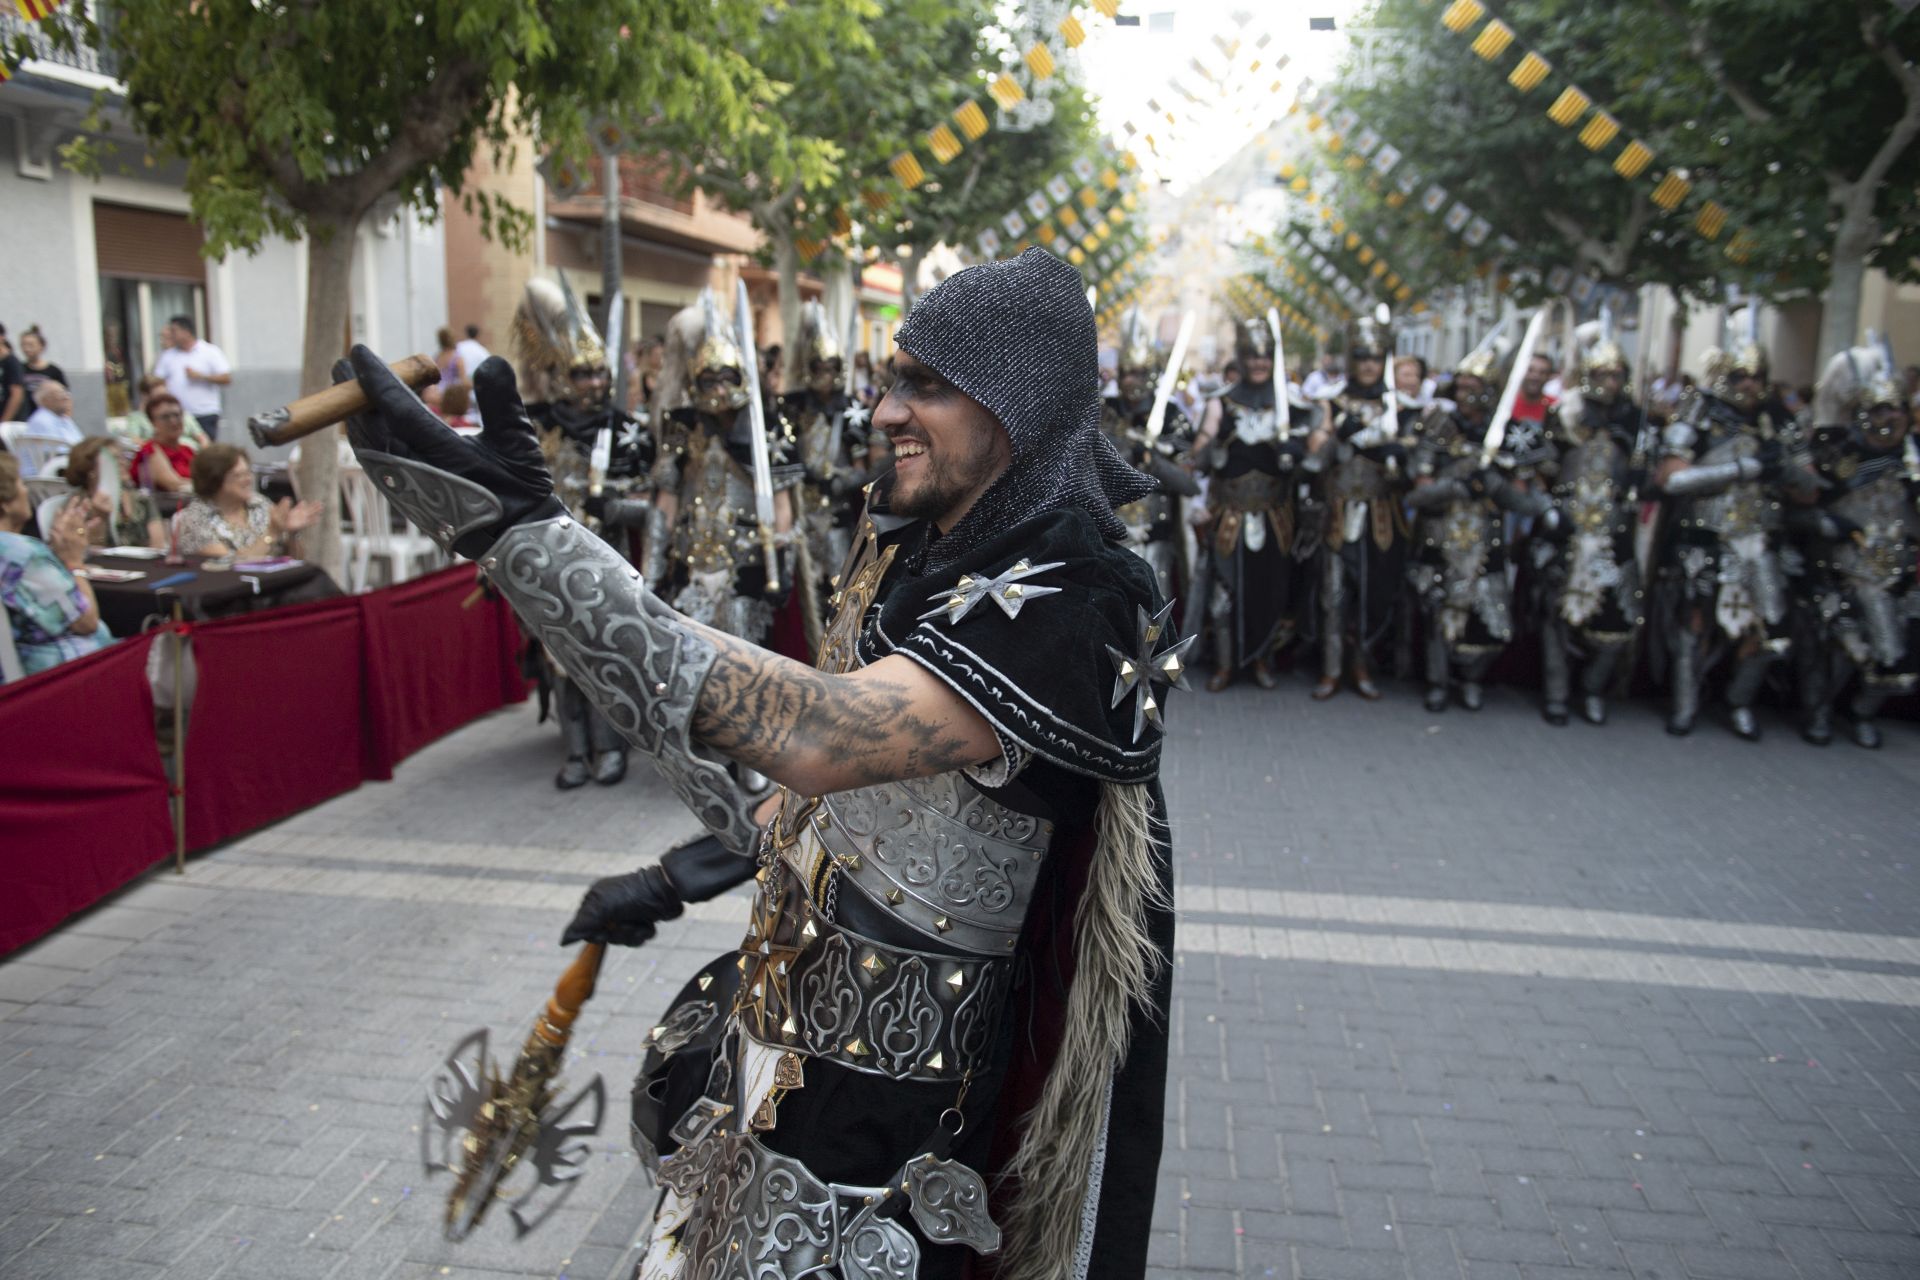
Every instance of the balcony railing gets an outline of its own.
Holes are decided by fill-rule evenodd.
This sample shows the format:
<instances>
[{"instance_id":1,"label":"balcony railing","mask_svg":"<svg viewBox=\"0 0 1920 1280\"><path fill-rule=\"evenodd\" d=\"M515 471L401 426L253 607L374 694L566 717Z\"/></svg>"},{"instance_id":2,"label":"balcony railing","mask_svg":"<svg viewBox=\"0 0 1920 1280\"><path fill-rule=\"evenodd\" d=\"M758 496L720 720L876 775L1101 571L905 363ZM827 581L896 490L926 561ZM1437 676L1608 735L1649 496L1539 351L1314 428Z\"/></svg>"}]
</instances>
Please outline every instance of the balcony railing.
<instances>
[{"instance_id":1,"label":"balcony railing","mask_svg":"<svg viewBox=\"0 0 1920 1280\"><path fill-rule=\"evenodd\" d=\"M80 25L65 8L58 10L47 20L40 22L30 21L17 15L10 6L0 10L0 42L10 49L20 35L25 34L33 59L96 75L118 78L117 65L111 56L102 56L80 38ZM57 26L72 34L71 48L66 47L49 30ZM111 22L111 14L109 10L101 22Z\"/></svg>"}]
</instances>

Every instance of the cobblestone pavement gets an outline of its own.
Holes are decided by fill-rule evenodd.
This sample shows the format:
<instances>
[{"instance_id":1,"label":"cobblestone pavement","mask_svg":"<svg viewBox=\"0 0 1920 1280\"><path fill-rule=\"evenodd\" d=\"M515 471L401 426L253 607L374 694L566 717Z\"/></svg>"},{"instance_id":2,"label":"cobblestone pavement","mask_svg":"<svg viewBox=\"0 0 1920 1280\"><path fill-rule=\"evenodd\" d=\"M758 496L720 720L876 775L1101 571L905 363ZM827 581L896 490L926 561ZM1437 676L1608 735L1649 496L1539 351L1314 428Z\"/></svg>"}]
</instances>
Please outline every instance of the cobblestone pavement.
<instances>
[{"instance_id":1,"label":"cobblestone pavement","mask_svg":"<svg viewBox=\"0 0 1920 1280\"><path fill-rule=\"evenodd\" d=\"M1805 748L1780 724L1756 747L1706 725L1688 741L1666 739L1651 708L1625 707L1608 729L1546 727L1519 693L1502 691L1482 714L1423 714L1412 691L1314 706L1294 683L1180 701L1166 763L1183 909L1155 1275L1497 1280L1614 1272L1658 1280L1889 1280L1920 1275L1920 902L1911 814L1920 776L1920 732L1895 724L1886 751ZM404 764L397 775L194 861L184 878L161 872L0 965L0 1276L177 1280L619 1274L647 1193L622 1142L624 1087L652 1018L686 974L739 939L737 898L696 908L644 950L615 953L581 1022L570 1079L603 1072L615 1097L602 1147L571 1201L525 1242L494 1221L462 1245L445 1244L437 1226L446 1183L422 1178L415 1134L425 1077L462 1032L482 1024L511 1044L564 964L553 941L585 882L640 862L694 829L649 778L562 796L548 785L557 743L519 707L472 726Z\"/></svg>"}]
</instances>

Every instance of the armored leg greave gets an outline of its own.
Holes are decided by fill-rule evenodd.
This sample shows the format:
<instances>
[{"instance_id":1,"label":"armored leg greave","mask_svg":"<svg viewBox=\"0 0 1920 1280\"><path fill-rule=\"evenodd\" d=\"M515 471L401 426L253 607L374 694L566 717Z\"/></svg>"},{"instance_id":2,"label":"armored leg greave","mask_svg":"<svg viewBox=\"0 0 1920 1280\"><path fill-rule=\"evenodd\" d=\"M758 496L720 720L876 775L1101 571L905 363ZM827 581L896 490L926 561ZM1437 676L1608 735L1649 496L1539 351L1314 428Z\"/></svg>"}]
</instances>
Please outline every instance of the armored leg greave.
<instances>
[{"instance_id":1,"label":"armored leg greave","mask_svg":"<svg viewBox=\"0 0 1920 1280\"><path fill-rule=\"evenodd\" d=\"M564 763L555 777L555 787L564 790L579 788L589 780L591 747L588 720L590 712L584 696L572 680L562 675L558 682L556 709L566 755Z\"/></svg>"},{"instance_id":2,"label":"armored leg greave","mask_svg":"<svg viewBox=\"0 0 1920 1280\"><path fill-rule=\"evenodd\" d=\"M1542 652L1544 713L1549 722L1556 724L1566 724L1571 681L1566 626L1564 622L1556 618L1548 620L1542 631Z\"/></svg>"},{"instance_id":3,"label":"armored leg greave","mask_svg":"<svg viewBox=\"0 0 1920 1280\"><path fill-rule=\"evenodd\" d=\"M1583 696L1582 710L1584 718L1596 725L1603 724L1607 716L1607 696L1621 657L1627 648L1627 642L1621 641L1594 645L1581 677Z\"/></svg>"},{"instance_id":4,"label":"armored leg greave","mask_svg":"<svg viewBox=\"0 0 1920 1280\"><path fill-rule=\"evenodd\" d=\"M1499 654L1487 653L1465 659L1462 664L1463 681L1461 690L1463 706L1468 710L1479 711L1484 704L1484 681Z\"/></svg>"},{"instance_id":5,"label":"armored leg greave","mask_svg":"<svg viewBox=\"0 0 1920 1280\"><path fill-rule=\"evenodd\" d=\"M1428 688L1425 698L1425 705L1429 711L1440 711L1446 707L1450 677L1450 652L1444 636L1440 633L1436 618L1430 618L1425 643L1425 672Z\"/></svg>"},{"instance_id":6,"label":"armored leg greave","mask_svg":"<svg viewBox=\"0 0 1920 1280\"><path fill-rule=\"evenodd\" d=\"M592 754L593 780L602 785L613 785L622 780L626 773L628 748L625 741L602 714L589 707L587 713L588 739Z\"/></svg>"},{"instance_id":7,"label":"armored leg greave","mask_svg":"<svg viewBox=\"0 0 1920 1280\"><path fill-rule=\"evenodd\" d=\"M1345 625L1345 573L1337 549L1327 548L1322 553L1326 558L1326 567L1322 575L1321 603L1322 651L1322 674L1325 679L1337 681L1342 677L1342 653Z\"/></svg>"},{"instance_id":8,"label":"armored leg greave","mask_svg":"<svg viewBox=\"0 0 1920 1280\"><path fill-rule=\"evenodd\" d=\"M1667 730L1673 735L1684 735L1691 732L1698 715L1700 671L1699 670L1701 639L1688 627L1677 627L1671 639L1671 707Z\"/></svg>"},{"instance_id":9,"label":"armored leg greave","mask_svg":"<svg viewBox=\"0 0 1920 1280\"><path fill-rule=\"evenodd\" d=\"M1736 660L1734 671L1726 689L1726 699L1731 711L1731 722L1737 735L1755 741L1759 736L1759 726L1752 707L1775 656L1771 651L1763 650Z\"/></svg>"},{"instance_id":10,"label":"armored leg greave","mask_svg":"<svg viewBox=\"0 0 1920 1280\"><path fill-rule=\"evenodd\" d=\"M1874 721L1887 699L1887 694L1862 687L1851 700L1852 732L1853 740L1862 747L1879 748L1883 739Z\"/></svg>"}]
</instances>

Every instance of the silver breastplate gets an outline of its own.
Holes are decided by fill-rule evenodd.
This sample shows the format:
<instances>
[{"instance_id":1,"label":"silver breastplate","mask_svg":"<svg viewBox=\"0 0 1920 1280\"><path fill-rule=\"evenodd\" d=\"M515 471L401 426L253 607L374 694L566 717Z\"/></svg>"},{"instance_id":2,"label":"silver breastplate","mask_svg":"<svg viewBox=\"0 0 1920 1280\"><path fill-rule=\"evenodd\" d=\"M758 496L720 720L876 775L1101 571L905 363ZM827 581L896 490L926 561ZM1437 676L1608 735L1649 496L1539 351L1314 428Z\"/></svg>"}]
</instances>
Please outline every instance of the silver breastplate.
<instances>
[{"instance_id":1,"label":"silver breastplate","mask_svg":"<svg viewBox=\"0 0 1920 1280\"><path fill-rule=\"evenodd\" d=\"M938 946L985 956L1006 956L1015 949L1054 830L1051 822L1011 810L982 793L960 772L836 793L823 797L787 858L804 878L824 855L843 878L904 924Z\"/></svg>"},{"instance_id":2,"label":"silver breastplate","mask_svg":"<svg viewBox=\"0 0 1920 1280\"><path fill-rule=\"evenodd\" d=\"M1862 533L1858 539L1849 538L1835 544L1833 561L1842 574L1856 584L1892 590L1911 577L1913 560L1909 512L1902 481L1896 476L1887 476L1847 493L1833 504L1834 512L1857 525Z\"/></svg>"},{"instance_id":3,"label":"silver breastplate","mask_svg":"<svg viewBox=\"0 0 1920 1280\"><path fill-rule=\"evenodd\" d=\"M1278 407L1267 409L1256 409L1233 403L1231 411L1234 438L1248 444L1262 444L1272 442L1279 438L1281 427L1281 412Z\"/></svg>"},{"instance_id":4,"label":"silver breastplate","mask_svg":"<svg viewBox=\"0 0 1920 1280\"><path fill-rule=\"evenodd\" d=\"M1779 506L1758 481L1737 482L1724 491L1694 499L1687 514L1695 524L1715 532L1725 541L1753 534L1768 534L1781 525ZM1739 435L1716 442L1698 459L1698 465L1712 465L1758 455L1760 443L1751 436Z\"/></svg>"}]
</instances>

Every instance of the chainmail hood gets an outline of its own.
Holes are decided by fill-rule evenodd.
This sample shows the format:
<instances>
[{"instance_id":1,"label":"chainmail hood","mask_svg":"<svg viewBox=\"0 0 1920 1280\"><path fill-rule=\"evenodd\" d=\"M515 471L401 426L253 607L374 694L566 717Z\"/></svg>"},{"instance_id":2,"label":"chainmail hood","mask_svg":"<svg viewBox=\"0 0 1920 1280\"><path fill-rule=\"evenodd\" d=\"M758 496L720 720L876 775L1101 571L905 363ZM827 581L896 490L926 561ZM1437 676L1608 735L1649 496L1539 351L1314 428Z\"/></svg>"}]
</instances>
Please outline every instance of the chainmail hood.
<instances>
[{"instance_id":1,"label":"chainmail hood","mask_svg":"<svg viewBox=\"0 0 1920 1280\"><path fill-rule=\"evenodd\" d=\"M896 334L896 344L991 412L1009 434L1012 458L1009 468L929 551L927 569L936 572L1011 525L1051 509L1073 506L1088 512L1106 540L1121 541L1126 530L1112 510L1155 490L1158 483L1126 463L1100 429L1101 406L1097 330L1078 272L1047 250L1033 248L1016 258L969 267L943 281L920 300Z\"/></svg>"}]
</instances>

